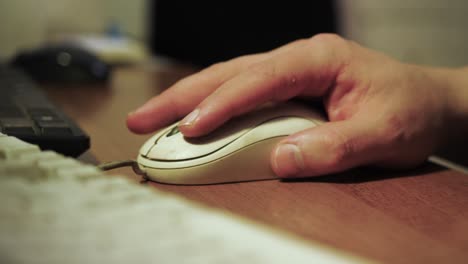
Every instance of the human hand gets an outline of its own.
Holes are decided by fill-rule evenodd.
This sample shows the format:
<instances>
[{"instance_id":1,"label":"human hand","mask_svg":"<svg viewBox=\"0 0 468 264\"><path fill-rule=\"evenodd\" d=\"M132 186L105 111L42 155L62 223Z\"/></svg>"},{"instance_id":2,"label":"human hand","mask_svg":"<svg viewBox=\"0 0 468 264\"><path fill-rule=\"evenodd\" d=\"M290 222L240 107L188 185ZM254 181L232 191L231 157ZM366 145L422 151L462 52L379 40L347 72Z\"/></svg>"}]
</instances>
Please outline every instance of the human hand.
<instances>
[{"instance_id":1,"label":"human hand","mask_svg":"<svg viewBox=\"0 0 468 264\"><path fill-rule=\"evenodd\" d=\"M330 122L292 135L281 141L271 153L271 165L276 174L283 177L313 176L337 172L365 164L395 167L411 167L423 162L436 148L445 137L444 127L448 121L450 109L448 105L449 98L445 71L402 63L334 35L322 34L311 38L294 42L267 53L245 56L214 65L200 72L181 80L128 116L127 123L130 130L137 133L148 133L163 127L190 113L179 124L179 129L185 136L194 137L207 134L231 118L249 111L262 104L271 101L284 101L295 97L310 98L322 98Z\"/></svg>"}]
</instances>

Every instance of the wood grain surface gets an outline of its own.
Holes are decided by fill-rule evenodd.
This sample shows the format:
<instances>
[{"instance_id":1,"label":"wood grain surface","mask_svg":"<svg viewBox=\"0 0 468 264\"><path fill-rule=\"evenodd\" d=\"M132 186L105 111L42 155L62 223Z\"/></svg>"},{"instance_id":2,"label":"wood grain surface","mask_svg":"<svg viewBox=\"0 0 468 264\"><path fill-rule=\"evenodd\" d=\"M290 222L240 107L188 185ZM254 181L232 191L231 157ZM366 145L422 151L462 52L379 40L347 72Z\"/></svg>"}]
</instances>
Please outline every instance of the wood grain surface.
<instances>
[{"instance_id":1,"label":"wood grain surface","mask_svg":"<svg viewBox=\"0 0 468 264\"><path fill-rule=\"evenodd\" d=\"M229 184L197 186L176 186L148 182L151 187L177 194L213 207L226 209L234 213L292 233L308 240L318 241L333 247L385 263L468 263L468 175L426 164L419 168L408 171L389 171L367 168L361 168L335 175L292 181L282 181L276 180ZM135 158L141 145L150 135L134 135L126 129L125 120L126 114L182 77L195 71L188 67L152 64L135 67L118 68L114 71L112 79L107 85L45 85L46 90L53 100L91 136L92 147L87 154L102 162ZM109 174L123 174L137 181L142 180L129 169L123 168Z\"/></svg>"}]
</instances>

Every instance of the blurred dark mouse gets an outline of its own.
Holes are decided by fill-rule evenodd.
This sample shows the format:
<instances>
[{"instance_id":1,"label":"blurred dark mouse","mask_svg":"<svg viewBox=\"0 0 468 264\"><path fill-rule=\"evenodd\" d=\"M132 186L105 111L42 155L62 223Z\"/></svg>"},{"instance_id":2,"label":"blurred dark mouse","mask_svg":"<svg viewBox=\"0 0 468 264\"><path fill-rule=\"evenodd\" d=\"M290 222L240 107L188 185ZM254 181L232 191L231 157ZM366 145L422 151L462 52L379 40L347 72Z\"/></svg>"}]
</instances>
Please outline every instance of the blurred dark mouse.
<instances>
[{"instance_id":1,"label":"blurred dark mouse","mask_svg":"<svg viewBox=\"0 0 468 264\"><path fill-rule=\"evenodd\" d=\"M108 80L110 75L110 66L108 65L92 53L82 48L76 46L64 44L54 45L43 46L36 49L21 52L12 59L11 64L23 70L35 80L43 82L66 83L87 83L104 82Z\"/></svg>"}]
</instances>

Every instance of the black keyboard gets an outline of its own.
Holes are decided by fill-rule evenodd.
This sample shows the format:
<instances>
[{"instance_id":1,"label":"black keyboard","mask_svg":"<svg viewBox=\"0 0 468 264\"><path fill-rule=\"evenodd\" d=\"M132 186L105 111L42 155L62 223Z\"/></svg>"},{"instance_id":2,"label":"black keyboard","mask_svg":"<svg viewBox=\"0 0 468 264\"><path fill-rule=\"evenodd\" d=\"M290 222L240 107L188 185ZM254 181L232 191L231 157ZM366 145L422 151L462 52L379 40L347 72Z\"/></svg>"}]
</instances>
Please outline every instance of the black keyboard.
<instances>
[{"instance_id":1,"label":"black keyboard","mask_svg":"<svg viewBox=\"0 0 468 264\"><path fill-rule=\"evenodd\" d=\"M75 122L64 114L58 107L51 103L42 90L22 71L8 67L0 65L0 132L37 145L43 150L53 150L68 156L77 157L88 149L90 145L90 141L89 136L84 133Z\"/></svg>"}]
</instances>

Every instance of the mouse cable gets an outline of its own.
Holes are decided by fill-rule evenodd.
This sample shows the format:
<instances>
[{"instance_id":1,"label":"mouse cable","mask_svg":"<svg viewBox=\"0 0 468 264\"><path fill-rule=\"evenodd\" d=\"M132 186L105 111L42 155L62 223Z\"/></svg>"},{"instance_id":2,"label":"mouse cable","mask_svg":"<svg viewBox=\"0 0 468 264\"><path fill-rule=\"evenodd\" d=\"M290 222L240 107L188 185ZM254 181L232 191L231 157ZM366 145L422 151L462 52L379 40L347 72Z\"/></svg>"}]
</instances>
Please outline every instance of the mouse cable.
<instances>
[{"instance_id":1,"label":"mouse cable","mask_svg":"<svg viewBox=\"0 0 468 264\"><path fill-rule=\"evenodd\" d=\"M134 160L124 160L122 161L114 161L101 164L97 166L100 169L104 171L106 171L118 168L125 167L131 167L135 173L140 175L144 175L144 172L138 167L138 163Z\"/></svg>"},{"instance_id":2,"label":"mouse cable","mask_svg":"<svg viewBox=\"0 0 468 264\"><path fill-rule=\"evenodd\" d=\"M446 159L442 158L438 156L430 156L428 159L428 161L434 164L441 166L445 168L450 169L467 174L468 174L468 167L455 163Z\"/></svg>"}]
</instances>

